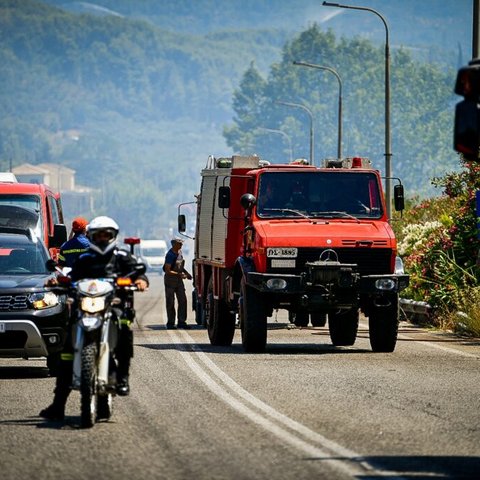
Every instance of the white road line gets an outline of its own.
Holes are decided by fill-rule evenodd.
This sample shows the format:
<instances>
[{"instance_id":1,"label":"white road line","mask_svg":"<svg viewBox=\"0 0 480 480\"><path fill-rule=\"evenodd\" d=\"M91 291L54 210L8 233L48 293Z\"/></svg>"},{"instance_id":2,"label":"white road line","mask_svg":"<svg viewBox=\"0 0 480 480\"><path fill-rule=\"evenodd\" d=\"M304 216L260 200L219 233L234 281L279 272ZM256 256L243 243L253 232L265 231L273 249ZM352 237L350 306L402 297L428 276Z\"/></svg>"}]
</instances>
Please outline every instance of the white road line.
<instances>
[{"instance_id":1,"label":"white road line","mask_svg":"<svg viewBox=\"0 0 480 480\"><path fill-rule=\"evenodd\" d=\"M420 344L429 347L447 352L462 356L471 358L480 359L480 355L473 354L441 345L436 344L431 342L419 341L409 336L401 334L399 338L409 339L414 340L416 344Z\"/></svg>"},{"instance_id":2,"label":"white road line","mask_svg":"<svg viewBox=\"0 0 480 480\"><path fill-rule=\"evenodd\" d=\"M436 340L428 341L424 341L418 340L414 337L407 335L399 333L398 336L399 339L412 340L417 344L429 347L440 350L450 353L470 358L480 359L480 354L473 354L449 347L446 347L442 345L438 345L437 343L432 343ZM364 324L359 324L359 326L368 330L368 325Z\"/></svg>"},{"instance_id":3,"label":"white road line","mask_svg":"<svg viewBox=\"0 0 480 480\"><path fill-rule=\"evenodd\" d=\"M191 345L192 351L180 351L187 364L204 383L211 390L230 406L276 436L281 440L314 457L333 462L332 466L353 477L360 475L373 475L381 477L393 476L397 479L401 479L398 472L375 470L361 455L334 442L294 420L284 415L248 392L224 372L202 351L194 344L195 340L186 332L180 332L181 339L173 332L168 332L176 343L187 342ZM231 394L202 368L194 359L194 354L217 378L235 394L252 406L261 411L264 415L257 412ZM320 444L320 448L311 443ZM299 438L299 434L305 438Z\"/></svg>"}]
</instances>

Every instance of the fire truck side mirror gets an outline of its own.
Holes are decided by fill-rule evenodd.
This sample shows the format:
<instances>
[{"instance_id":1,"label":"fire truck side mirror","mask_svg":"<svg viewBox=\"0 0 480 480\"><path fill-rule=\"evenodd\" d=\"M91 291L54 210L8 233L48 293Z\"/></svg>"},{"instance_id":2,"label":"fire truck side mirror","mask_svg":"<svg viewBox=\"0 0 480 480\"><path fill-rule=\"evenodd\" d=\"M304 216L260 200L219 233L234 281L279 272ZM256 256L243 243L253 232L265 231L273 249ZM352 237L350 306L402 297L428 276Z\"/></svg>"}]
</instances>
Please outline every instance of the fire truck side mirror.
<instances>
[{"instance_id":1,"label":"fire truck side mirror","mask_svg":"<svg viewBox=\"0 0 480 480\"><path fill-rule=\"evenodd\" d=\"M464 100L458 103L455 110L454 139L454 149L470 161L480 161L480 109L479 105L480 93L480 60L476 59L470 62L469 65L459 69L455 87L455 93L464 97Z\"/></svg>"},{"instance_id":2,"label":"fire truck side mirror","mask_svg":"<svg viewBox=\"0 0 480 480\"><path fill-rule=\"evenodd\" d=\"M480 158L479 152L480 144L480 111L477 103L469 100L465 100L458 103L455 110L454 141L454 149L458 152L463 154L466 159L477 162Z\"/></svg>"},{"instance_id":3,"label":"fire truck side mirror","mask_svg":"<svg viewBox=\"0 0 480 480\"><path fill-rule=\"evenodd\" d=\"M231 207L230 206L230 187L228 186L220 186L218 190L218 207L223 209Z\"/></svg>"},{"instance_id":4,"label":"fire truck side mirror","mask_svg":"<svg viewBox=\"0 0 480 480\"><path fill-rule=\"evenodd\" d=\"M186 230L186 218L184 214L180 214L179 216L178 214L178 230L180 233L184 233Z\"/></svg>"},{"instance_id":5,"label":"fire truck side mirror","mask_svg":"<svg viewBox=\"0 0 480 480\"><path fill-rule=\"evenodd\" d=\"M240 203L242 207L246 210L251 210L256 203L256 199L255 196L249 193L244 193L246 194L243 194L240 200Z\"/></svg>"},{"instance_id":6,"label":"fire truck side mirror","mask_svg":"<svg viewBox=\"0 0 480 480\"><path fill-rule=\"evenodd\" d=\"M396 211L400 211L404 210L404 190L403 185L399 184L394 186L394 203L395 209Z\"/></svg>"},{"instance_id":7,"label":"fire truck side mirror","mask_svg":"<svg viewBox=\"0 0 480 480\"><path fill-rule=\"evenodd\" d=\"M63 224L54 224L53 236L49 236L49 240L50 248L54 247L57 248L61 247L61 245L67 241L67 229L65 225Z\"/></svg>"}]
</instances>

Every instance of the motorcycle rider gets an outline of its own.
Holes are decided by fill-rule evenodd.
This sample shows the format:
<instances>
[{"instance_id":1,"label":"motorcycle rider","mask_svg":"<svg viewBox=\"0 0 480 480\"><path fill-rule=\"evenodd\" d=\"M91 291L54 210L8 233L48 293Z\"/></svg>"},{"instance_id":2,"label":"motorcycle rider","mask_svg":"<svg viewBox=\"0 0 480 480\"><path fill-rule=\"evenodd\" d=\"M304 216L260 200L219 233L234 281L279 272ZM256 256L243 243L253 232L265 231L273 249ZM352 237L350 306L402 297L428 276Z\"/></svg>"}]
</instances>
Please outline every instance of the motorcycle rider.
<instances>
[{"instance_id":1,"label":"motorcycle rider","mask_svg":"<svg viewBox=\"0 0 480 480\"><path fill-rule=\"evenodd\" d=\"M77 281L84 278L100 278L110 276L114 274L125 275L133 272L137 262L136 258L126 251L118 248L116 240L119 232L119 228L116 222L109 217L101 216L93 219L87 226L87 235L90 241L90 246L86 253L79 256L73 265L71 272L68 274L72 281ZM48 407L42 410L39 415L50 420L63 420L66 402L71 391L71 387L73 364L73 348L71 336L71 329L70 327L61 358L59 372L57 377L53 403ZM130 360L133 355L133 333L131 329L134 313L133 311L123 311L122 316L119 320L120 326L119 340L115 353L117 361L117 394L122 395L129 395L129 374ZM139 291L144 291L148 286L148 278L143 274L132 277ZM58 283L55 279L49 282L50 287ZM75 311L70 317L75 319Z\"/></svg>"}]
</instances>

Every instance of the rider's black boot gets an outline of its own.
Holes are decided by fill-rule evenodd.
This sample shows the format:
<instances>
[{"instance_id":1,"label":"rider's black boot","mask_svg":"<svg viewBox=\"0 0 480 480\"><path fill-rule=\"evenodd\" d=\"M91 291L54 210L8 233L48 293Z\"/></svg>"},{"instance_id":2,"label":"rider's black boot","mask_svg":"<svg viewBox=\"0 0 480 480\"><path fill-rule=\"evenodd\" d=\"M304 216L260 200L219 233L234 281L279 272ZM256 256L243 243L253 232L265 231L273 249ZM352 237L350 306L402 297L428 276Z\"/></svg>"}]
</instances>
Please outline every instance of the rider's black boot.
<instances>
[{"instance_id":1,"label":"rider's black boot","mask_svg":"<svg viewBox=\"0 0 480 480\"><path fill-rule=\"evenodd\" d=\"M130 394L129 380L128 375L124 375L119 378L117 384L117 391L118 395L122 396L126 396Z\"/></svg>"}]
</instances>

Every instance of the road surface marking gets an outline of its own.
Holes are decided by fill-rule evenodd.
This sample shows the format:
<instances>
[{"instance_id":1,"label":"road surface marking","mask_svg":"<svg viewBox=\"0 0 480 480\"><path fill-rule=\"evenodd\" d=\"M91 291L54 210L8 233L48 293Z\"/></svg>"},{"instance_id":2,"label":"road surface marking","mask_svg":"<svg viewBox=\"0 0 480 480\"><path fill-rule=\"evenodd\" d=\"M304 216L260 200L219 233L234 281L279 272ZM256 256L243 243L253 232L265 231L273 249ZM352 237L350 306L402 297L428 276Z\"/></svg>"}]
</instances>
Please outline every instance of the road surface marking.
<instances>
[{"instance_id":1,"label":"road surface marking","mask_svg":"<svg viewBox=\"0 0 480 480\"><path fill-rule=\"evenodd\" d=\"M398 472L394 472L375 469L365 460L363 456L332 441L302 424L281 413L248 392L223 371L195 344L195 340L186 332L169 332L170 336L179 346L186 342L190 344L190 349L179 351L187 364L205 385L230 406L276 436L284 442L289 444L317 459L332 461L335 468L353 477L363 475L385 477L392 477L401 480ZM209 375L199 363L195 360L194 356L204 364L215 376L218 380ZM226 390L219 381L247 403L242 402ZM262 414L252 409L249 404L264 413ZM313 442L321 446L313 445ZM305 437L300 439L299 435Z\"/></svg>"},{"instance_id":2,"label":"road surface marking","mask_svg":"<svg viewBox=\"0 0 480 480\"><path fill-rule=\"evenodd\" d=\"M466 357L471 358L480 359L480 354L475 354L452 348L441 345L433 342L437 341L434 339L431 341L426 341L418 340L414 337L400 333L398 335L398 339L413 340L417 344L429 347L447 352ZM361 328L366 328L368 331L368 325L364 324L360 324Z\"/></svg>"}]
</instances>

